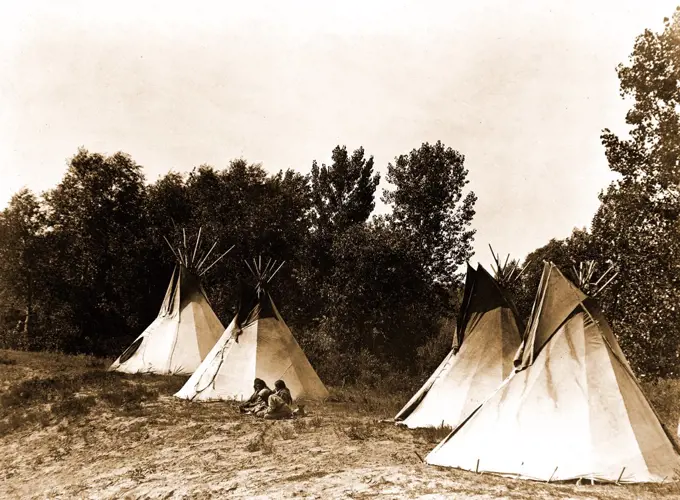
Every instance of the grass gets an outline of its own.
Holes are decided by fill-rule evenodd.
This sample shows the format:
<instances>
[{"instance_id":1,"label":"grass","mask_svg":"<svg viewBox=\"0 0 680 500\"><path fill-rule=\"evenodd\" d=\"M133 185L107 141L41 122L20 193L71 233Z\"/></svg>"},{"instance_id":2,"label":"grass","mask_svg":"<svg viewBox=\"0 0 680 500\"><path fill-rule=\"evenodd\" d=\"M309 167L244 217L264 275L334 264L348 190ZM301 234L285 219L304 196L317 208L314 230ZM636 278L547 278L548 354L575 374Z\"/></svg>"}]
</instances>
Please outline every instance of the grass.
<instances>
[{"instance_id":1,"label":"grass","mask_svg":"<svg viewBox=\"0 0 680 500\"><path fill-rule=\"evenodd\" d=\"M125 416L141 416L144 412L144 407L156 401L161 393L177 391L186 381L186 377L172 377L150 376L142 378L116 372L108 372L103 369L108 364L95 358L77 356L78 368L47 377L36 376L12 382L7 390L0 394L0 436L6 435L36 426L43 429L64 419L72 421L86 417L96 408ZM13 361L4 364L28 369L29 373L41 373L42 365L33 370L32 362L21 364L22 359L26 360L25 353L16 353L21 355L12 358L5 354L0 354L1 358ZM68 364L63 361L56 366Z\"/></svg>"},{"instance_id":2,"label":"grass","mask_svg":"<svg viewBox=\"0 0 680 500\"><path fill-rule=\"evenodd\" d=\"M416 438L428 443L435 445L441 441L451 433L452 429L451 427L443 424L439 426L435 427L429 427L414 429L411 431Z\"/></svg>"},{"instance_id":3,"label":"grass","mask_svg":"<svg viewBox=\"0 0 680 500\"><path fill-rule=\"evenodd\" d=\"M272 438L285 441L290 441L296 438L298 434L294 425L295 420L292 422L279 422L273 425L273 428L271 432Z\"/></svg>"},{"instance_id":4,"label":"grass","mask_svg":"<svg viewBox=\"0 0 680 500\"><path fill-rule=\"evenodd\" d=\"M253 452L261 451L265 455L271 454L273 451L273 445L272 440L267 437L267 433L271 426L271 424L263 429L252 438L245 446L245 450L252 453Z\"/></svg>"},{"instance_id":5,"label":"grass","mask_svg":"<svg viewBox=\"0 0 680 500\"><path fill-rule=\"evenodd\" d=\"M13 358L9 357L5 355L0 355L0 365L15 365L17 364L17 360Z\"/></svg>"},{"instance_id":6,"label":"grass","mask_svg":"<svg viewBox=\"0 0 680 500\"><path fill-rule=\"evenodd\" d=\"M408 430L383 421L393 416L412 394L360 387L330 388L331 400L324 405L308 403L306 417L272 423L238 413L237 404L227 402L193 403L170 397L186 381L186 377L136 376L105 372L108 361L89 357L0 351L0 375L0 445L3 449L0 462L4 482L0 482L0 497L159 497L225 497L235 492L237 496L278 496L284 483L288 492L307 496L350 497L374 496L405 497L432 494L450 497L480 496L487 498L560 498L643 499L680 497L680 484L608 486L604 485L545 484L427 466L420 461L451 429L445 426ZM675 432L680 411L680 381L671 380L644 382L644 389L666 426Z\"/></svg>"},{"instance_id":7,"label":"grass","mask_svg":"<svg viewBox=\"0 0 680 500\"><path fill-rule=\"evenodd\" d=\"M355 413L361 415L371 415L385 417L392 417L397 413L412 394L402 391L391 391L365 387L355 387L333 388L332 386L327 403L334 404L340 403L345 408L351 409Z\"/></svg>"},{"instance_id":8,"label":"grass","mask_svg":"<svg viewBox=\"0 0 680 500\"><path fill-rule=\"evenodd\" d=\"M336 434L345 436L351 440L356 441L364 441L377 435L379 431L374 423L357 420L350 420L348 424L342 425L341 424L336 427Z\"/></svg>"}]
</instances>

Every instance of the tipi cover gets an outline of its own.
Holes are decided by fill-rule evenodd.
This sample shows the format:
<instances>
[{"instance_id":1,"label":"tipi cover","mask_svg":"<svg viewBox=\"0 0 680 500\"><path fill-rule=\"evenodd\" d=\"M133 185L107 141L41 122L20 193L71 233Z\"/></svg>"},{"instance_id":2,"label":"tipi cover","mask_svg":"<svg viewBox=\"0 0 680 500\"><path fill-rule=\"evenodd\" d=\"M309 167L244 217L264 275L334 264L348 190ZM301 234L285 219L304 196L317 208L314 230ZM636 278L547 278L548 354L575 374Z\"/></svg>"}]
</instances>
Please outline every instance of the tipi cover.
<instances>
[{"instance_id":1,"label":"tipi cover","mask_svg":"<svg viewBox=\"0 0 680 500\"><path fill-rule=\"evenodd\" d=\"M261 378L271 387L277 379L283 379L295 399L323 400L328 396L328 392L282 318L267 291L262 288L264 277L260 276L260 282L250 297L243 300L239 312L200 366L175 396L180 398L192 400L245 400L253 393L253 378Z\"/></svg>"},{"instance_id":2,"label":"tipi cover","mask_svg":"<svg viewBox=\"0 0 680 500\"><path fill-rule=\"evenodd\" d=\"M192 374L221 336L224 327L212 309L200 281L200 276L227 254L231 248L203 270L203 266L215 245L204 255L196 256L200 243L200 230L193 253L186 248L186 234L184 240L184 253L181 248L172 249L178 263L174 270L161 307L157 317L111 366L108 370L131 373L180 374Z\"/></svg>"},{"instance_id":3,"label":"tipi cover","mask_svg":"<svg viewBox=\"0 0 680 500\"><path fill-rule=\"evenodd\" d=\"M422 387L395 417L395 421L411 428L445 425L455 426L495 390L513 369L513 360L521 340L519 324L514 307L496 280L480 265L476 271L468 264L464 295L454 341L454 346L442 363Z\"/></svg>"},{"instance_id":4,"label":"tipi cover","mask_svg":"<svg viewBox=\"0 0 680 500\"><path fill-rule=\"evenodd\" d=\"M539 480L572 480L580 478L617 482L657 482L675 478L680 459L671 436L666 432L638 384L606 320L594 300L589 298L564 277L553 263L546 263L523 343L517 355L515 372L469 418L452 431L426 458L427 463Z\"/></svg>"}]
</instances>

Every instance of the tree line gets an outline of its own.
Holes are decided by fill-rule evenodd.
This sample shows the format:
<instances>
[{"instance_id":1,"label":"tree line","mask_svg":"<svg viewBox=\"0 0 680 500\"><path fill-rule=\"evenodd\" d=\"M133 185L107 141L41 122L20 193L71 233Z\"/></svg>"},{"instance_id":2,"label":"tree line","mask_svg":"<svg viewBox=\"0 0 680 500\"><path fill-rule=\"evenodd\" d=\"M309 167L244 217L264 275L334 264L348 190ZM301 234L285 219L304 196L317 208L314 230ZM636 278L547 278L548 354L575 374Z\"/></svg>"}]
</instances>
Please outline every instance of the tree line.
<instances>
[{"instance_id":1,"label":"tree line","mask_svg":"<svg viewBox=\"0 0 680 500\"><path fill-rule=\"evenodd\" d=\"M234 245L234 249L205 275L204 284L215 311L225 324L230 322L238 303L239 282L250 278L243 260L259 256L287 261L273 282L271 291L284 317L311 358L329 369L326 375L335 381L352 381L359 374L356 359L373 366L409 362L417 348L440 331L442 319L451 316L455 308L456 270L471 254L475 194L466 191L467 173L462 155L439 142L420 146L387 166L387 179L394 187L381 193L384 201L392 207L391 215L372 217L380 177L362 148L352 151L336 146L329 165L313 163L308 176L290 170L269 174L260 166L238 158L221 171L204 164L185 176L172 172L147 185L140 165L123 153L107 156L81 149L74 155L60 184L39 197L27 190L17 193L0 216L0 265L2 340L5 347L116 355L155 318L175 260L164 238L178 243L184 232L195 237L200 227L203 241L216 241L215 256Z\"/></svg>"},{"instance_id":2,"label":"tree line","mask_svg":"<svg viewBox=\"0 0 680 500\"><path fill-rule=\"evenodd\" d=\"M367 376L380 377L397 370L429 373L450 347L461 288L460 267L472 254L475 195L469 189L463 154L438 142L425 143L386 166L390 188L377 193L380 177L363 149L334 148L330 165L313 163L307 176L292 170L269 174L260 166L239 158L220 170L204 164L185 176L172 172L147 185L140 166L123 153L107 156L81 149L71 159L61 184L39 196L25 189L16 194L0 216L0 341L5 347L116 355L154 319L172 271L173 257L162 237L179 242L182 228L195 235L200 227L205 240L217 241L215 253L236 247L205 276L205 286L217 315L227 324L236 309L239 279L249 279L243 260L259 255L288 262L276 277L271 293L290 327L326 382L351 382ZM678 372L680 314L680 70L674 62L680 57L680 15L677 11L658 34L648 30L638 37L628 63L617 67L622 95L633 102L626 118L632 132L624 139L605 128L601 137L610 168L620 176L600 194L600 205L589 229L575 229L569 238L552 240L520 260L533 263L512 290L523 319L528 317L540 276L542 260L552 260L568 275L573 264L593 259L602 271L613 263L619 274L598 298L630 362L640 375L671 376ZM378 194L391 210L387 216L372 216Z\"/></svg>"}]
</instances>

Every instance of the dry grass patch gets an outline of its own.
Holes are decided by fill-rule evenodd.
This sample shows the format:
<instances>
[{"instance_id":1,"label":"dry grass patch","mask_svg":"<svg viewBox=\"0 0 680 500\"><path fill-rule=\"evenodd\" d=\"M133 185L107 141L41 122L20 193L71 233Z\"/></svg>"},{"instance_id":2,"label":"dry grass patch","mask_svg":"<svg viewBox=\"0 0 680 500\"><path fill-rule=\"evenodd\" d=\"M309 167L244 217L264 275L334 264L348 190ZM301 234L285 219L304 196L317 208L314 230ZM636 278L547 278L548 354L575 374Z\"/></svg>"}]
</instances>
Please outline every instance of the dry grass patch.
<instances>
[{"instance_id":1,"label":"dry grass patch","mask_svg":"<svg viewBox=\"0 0 680 500\"><path fill-rule=\"evenodd\" d=\"M440 442L451 433L452 427L442 424L436 427L432 426L410 430L416 439L419 439L427 443L433 444L437 444Z\"/></svg>"},{"instance_id":2,"label":"dry grass patch","mask_svg":"<svg viewBox=\"0 0 680 500\"><path fill-rule=\"evenodd\" d=\"M261 451L265 455L273 453L273 444L271 439L266 436L271 426L266 426L253 437L245 446L245 450L252 453L253 452Z\"/></svg>"},{"instance_id":3,"label":"dry grass patch","mask_svg":"<svg viewBox=\"0 0 680 500\"><path fill-rule=\"evenodd\" d=\"M530 498L537 500L571 498L632 499L680 498L680 483L656 485L599 485L547 484L424 465L420 460L451 430L444 426L415 430L404 429L381 420L392 417L411 395L364 388L331 389L331 403L308 403L306 416L290 420L273 422L238 414L237 403L219 402L201 403L184 401L171 397L187 378L106 373L107 362L96 358L22 353L0 353L17 363L0 365L0 444L4 448L0 460L0 498L126 498L184 498L223 497L231 492L238 497L277 497L298 494L320 498L376 497L411 498L430 493L439 497ZM644 381L645 390L668 428L675 430L680 412L680 385L679 381Z\"/></svg>"},{"instance_id":4,"label":"dry grass patch","mask_svg":"<svg viewBox=\"0 0 680 500\"><path fill-rule=\"evenodd\" d=\"M297 433L293 422L280 422L272 426L271 434L272 438L287 441L293 440L297 437Z\"/></svg>"}]
</instances>

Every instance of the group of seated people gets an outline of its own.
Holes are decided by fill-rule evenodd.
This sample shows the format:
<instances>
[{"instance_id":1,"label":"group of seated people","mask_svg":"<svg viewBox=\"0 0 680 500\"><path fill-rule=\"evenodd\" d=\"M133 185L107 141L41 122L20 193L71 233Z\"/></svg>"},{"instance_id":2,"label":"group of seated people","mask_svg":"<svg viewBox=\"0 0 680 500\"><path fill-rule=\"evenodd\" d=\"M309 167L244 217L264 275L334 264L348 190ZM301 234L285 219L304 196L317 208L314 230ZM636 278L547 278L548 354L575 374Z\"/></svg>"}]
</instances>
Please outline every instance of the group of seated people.
<instances>
[{"instance_id":1,"label":"group of seated people","mask_svg":"<svg viewBox=\"0 0 680 500\"><path fill-rule=\"evenodd\" d=\"M244 413L251 414L261 418L272 420L285 419L301 414L303 410L301 407L294 411L291 408L293 400L290 391L283 380L277 380L274 384L274 391L272 391L262 379L256 378L254 381L254 392L248 400L239 406L239 412Z\"/></svg>"}]
</instances>

